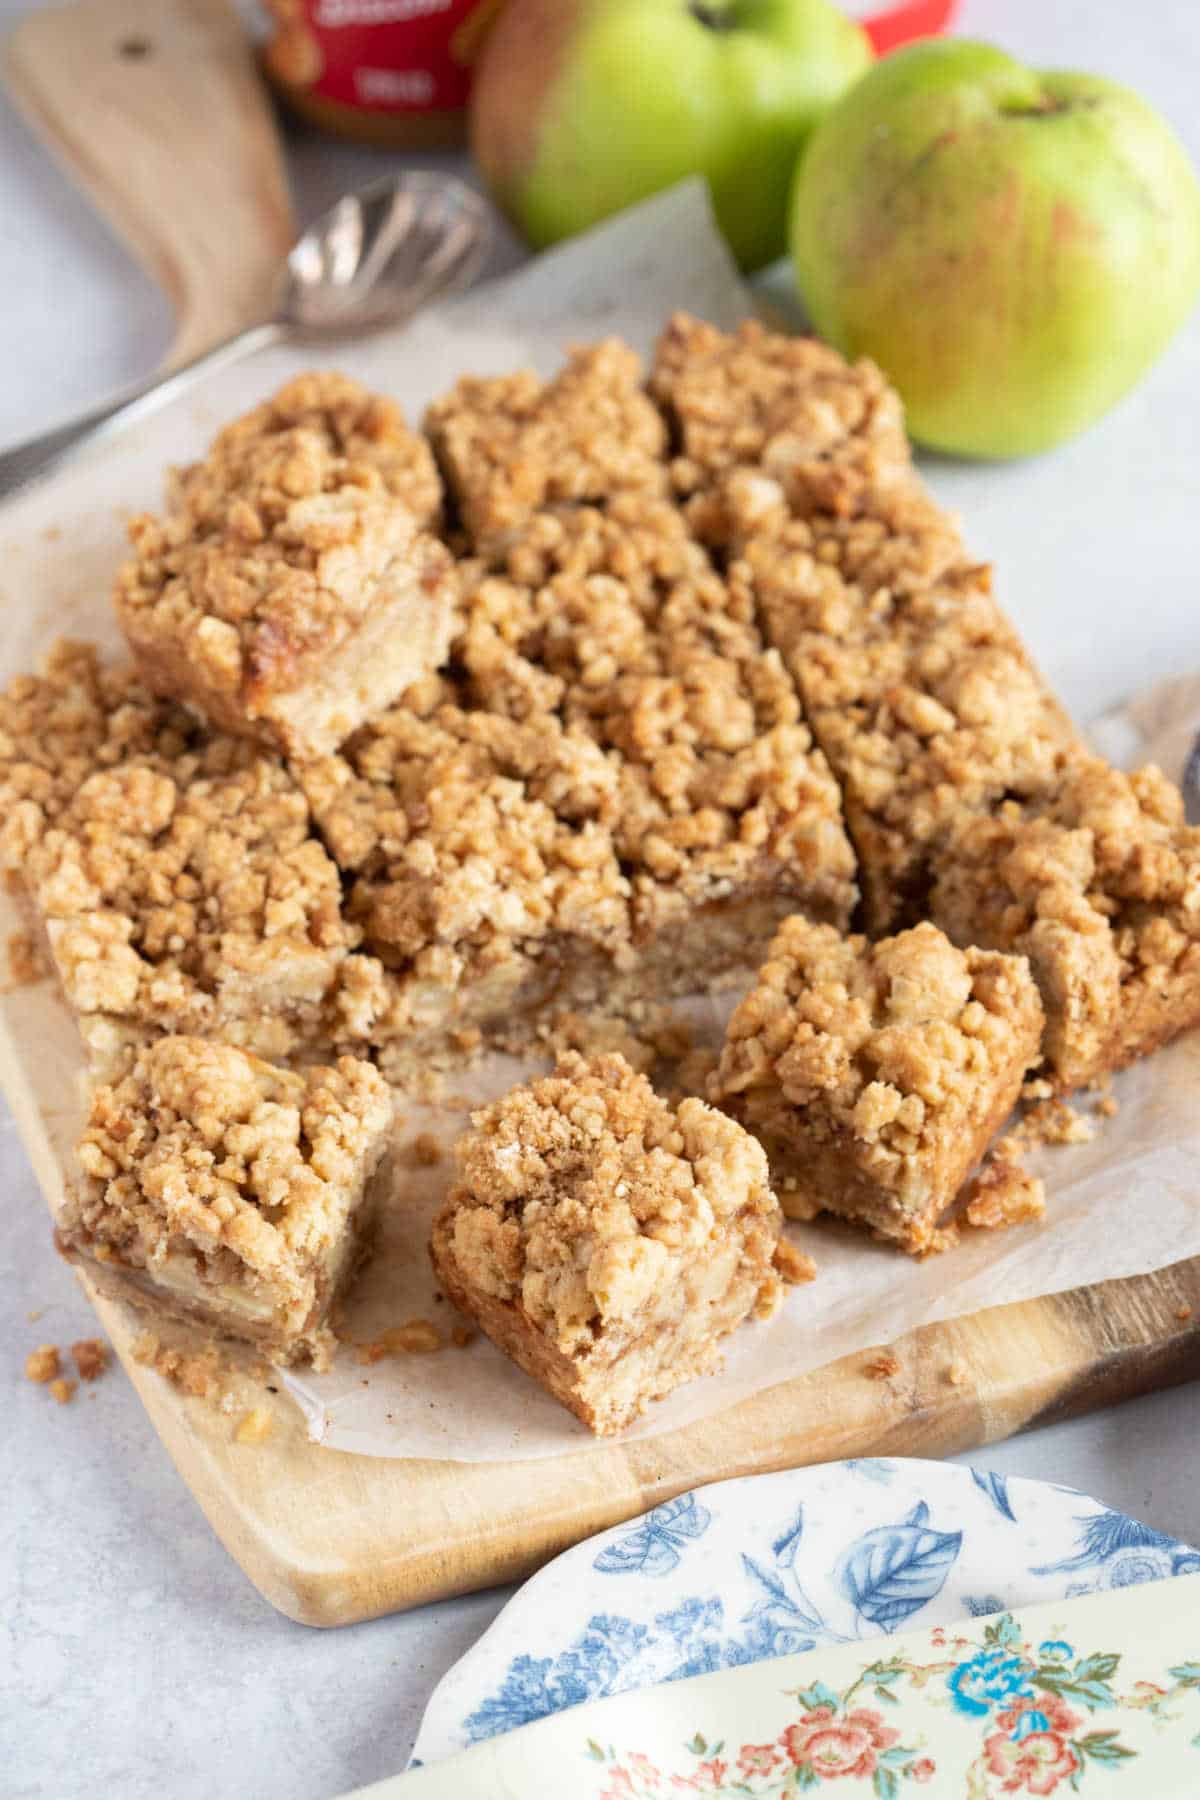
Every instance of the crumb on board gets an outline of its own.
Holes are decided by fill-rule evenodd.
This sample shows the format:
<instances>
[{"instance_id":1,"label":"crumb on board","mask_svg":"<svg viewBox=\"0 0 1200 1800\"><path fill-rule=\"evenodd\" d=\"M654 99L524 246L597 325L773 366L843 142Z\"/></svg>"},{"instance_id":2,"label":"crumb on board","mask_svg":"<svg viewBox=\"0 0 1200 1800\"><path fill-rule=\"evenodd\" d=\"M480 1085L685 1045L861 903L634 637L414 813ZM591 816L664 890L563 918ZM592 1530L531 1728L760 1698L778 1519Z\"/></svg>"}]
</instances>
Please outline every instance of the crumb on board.
<instances>
[{"instance_id":1,"label":"crumb on board","mask_svg":"<svg viewBox=\"0 0 1200 1800\"><path fill-rule=\"evenodd\" d=\"M817 1276L817 1265L811 1257L801 1251L786 1238L781 1238L776 1247L773 1260L776 1271L786 1285L801 1285L812 1281Z\"/></svg>"},{"instance_id":2,"label":"crumb on board","mask_svg":"<svg viewBox=\"0 0 1200 1800\"><path fill-rule=\"evenodd\" d=\"M108 1347L101 1339L89 1338L74 1342L71 1346L71 1352L79 1377L86 1382L93 1382L103 1374L108 1366L109 1356Z\"/></svg>"},{"instance_id":3,"label":"crumb on board","mask_svg":"<svg viewBox=\"0 0 1200 1800\"><path fill-rule=\"evenodd\" d=\"M38 941L32 933L26 930L18 929L11 932L7 939L7 956L9 980L13 987L22 987L36 984L50 972Z\"/></svg>"},{"instance_id":4,"label":"crumb on board","mask_svg":"<svg viewBox=\"0 0 1200 1800\"><path fill-rule=\"evenodd\" d=\"M862 1365L864 1374L873 1380L880 1381L890 1380L898 1374L900 1369L900 1362L893 1353L885 1351L875 1354Z\"/></svg>"},{"instance_id":5,"label":"crumb on board","mask_svg":"<svg viewBox=\"0 0 1200 1800\"><path fill-rule=\"evenodd\" d=\"M76 1391L78 1384L74 1379L59 1377L49 1383L49 1393L57 1404L64 1406L71 1402Z\"/></svg>"},{"instance_id":6,"label":"crumb on board","mask_svg":"<svg viewBox=\"0 0 1200 1800\"><path fill-rule=\"evenodd\" d=\"M135 1341L132 1350L133 1358L139 1365L151 1368L185 1395L213 1402L223 1411L230 1411L235 1401L227 1383L230 1371L214 1344L198 1350L182 1350L162 1343L153 1331L143 1331Z\"/></svg>"},{"instance_id":7,"label":"crumb on board","mask_svg":"<svg viewBox=\"0 0 1200 1800\"><path fill-rule=\"evenodd\" d=\"M946 1371L947 1382L953 1387L961 1387L967 1385L969 1374L966 1362L961 1358L956 1358L951 1362Z\"/></svg>"},{"instance_id":8,"label":"crumb on board","mask_svg":"<svg viewBox=\"0 0 1200 1800\"><path fill-rule=\"evenodd\" d=\"M1194 1309L1189 1305L1183 1304L1176 1309L1175 1318L1182 1323L1186 1323L1192 1318Z\"/></svg>"},{"instance_id":9,"label":"crumb on board","mask_svg":"<svg viewBox=\"0 0 1200 1800\"><path fill-rule=\"evenodd\" d=\"M442 1159L442 1147L432 1132L421 1132L414 1136L408 1145L408 1155L413 1166L430 1168L438 1166Z\"/></svg>"},{"instance_id":10,"label":"crumb on board","mask_svg":"<svg viewBox=\"0 0 1200 1800\"><path fill-rule=\"evenodd\" d=\"M457 1348L465 1348L475 1340L478 1335L476 1331L464 1325L456 1325L451 1332L451 1344Z\"/></svg>"},{"instance_id":11,"label":"crumb on board","mask_svg":"<svg viewBox=\"0 0 1200 1800\"><path fill-rule=\"evenodd\" d=\"M356 1358L360 1365L370 1366L392 1356L435 1352L443 1347L443 1340L438 1328L427 1319L417 1318L387 1329L375 1339L355 1346Z\"/></svg>"},{"instance_id":12,"label":"crumb on board","mask_svg":"<svg viewBox=\"0 0 1200 1800\"><path fill-rule=\"evenodd\" d=\"M59 1377L61 1370L59 1346L51 1344L42 1344L28 1354L25 1364L25 1378L36 1385L50 1383Z\"/></svg>"},{"instance_id":13,"label":"crumb on board","mask_svg":"<svg viewBox=\"0 0 1200 1800\"><path fill-rule=\"evenodd\" d=\"M271 1435L273 1428L273 1420L270 1411L264 1407L253 1407L242 1415L234 1431L234 1438L237 1443L244 1445L258 1445L264 1443Z\"/></svg>"}]
</instances>

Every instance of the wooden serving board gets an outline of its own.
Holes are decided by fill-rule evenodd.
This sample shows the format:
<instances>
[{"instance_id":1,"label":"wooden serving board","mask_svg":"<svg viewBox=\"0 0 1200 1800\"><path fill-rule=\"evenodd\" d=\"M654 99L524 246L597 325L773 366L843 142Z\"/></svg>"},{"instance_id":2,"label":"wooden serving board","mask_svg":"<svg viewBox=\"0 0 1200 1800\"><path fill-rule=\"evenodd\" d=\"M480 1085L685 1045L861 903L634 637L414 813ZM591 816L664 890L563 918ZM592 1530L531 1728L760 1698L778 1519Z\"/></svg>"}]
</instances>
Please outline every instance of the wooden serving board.
<instances>
[{"instance_id":1,"label":"wooden serving board","mask_svg":"<svg viewBox=\"0 0 1200 1800\"><path fill-rule=\"evenodd\" d=\"M699 1483L841 1457L881 1453L938 1456L1200 1375L1200 1258L1158 1273L992 1310L916 1331L891 1345L896 1370L880 1379L861 1353L666 1436L583 1447L550 1461L479 1464L358 1457L311 1445L293 1406L279 1395L272 1436L260 1446L238 1445L230 1418L182 1395L133 1359L136 1317L93 1295L101 1320L156 1428L219 1537L267 1599L292 1618L320 1626L346 1623L524 1575L566 1545ZM187 354L256 313L292 230L278 145L237 21L217 0L90 0L33 14L8 46L7 76L28 112L175 296L181 318L175 355ZM79 1050L66 1012L43 986L13 990L0 999L0 1076L43 1192L54 1206L77 1123ZM56 629L97 634L120 533L63 534L56 587L44 577L48 553L30 546L60 528L43 523L0 541L11 667L28 667ZM95 506L112 508L129 500L116 449L88 475ZM11 900L0 896L0 939L19 922ZM71 521L82 489L67 489L62 517ZM38 521L55 518L50 495Z\"/></svg>"}]
</instances>

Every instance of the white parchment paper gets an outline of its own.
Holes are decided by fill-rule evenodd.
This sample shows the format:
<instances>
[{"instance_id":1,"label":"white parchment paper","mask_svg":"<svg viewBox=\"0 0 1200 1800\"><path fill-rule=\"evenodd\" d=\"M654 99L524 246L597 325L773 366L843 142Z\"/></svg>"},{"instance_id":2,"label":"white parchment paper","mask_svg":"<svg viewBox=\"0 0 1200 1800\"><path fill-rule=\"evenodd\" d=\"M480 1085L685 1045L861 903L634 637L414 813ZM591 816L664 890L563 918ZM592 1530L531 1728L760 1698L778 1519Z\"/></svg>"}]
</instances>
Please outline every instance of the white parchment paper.
<instances>
[{"instance_id":1,"label":"white parchment paper","mask_svg":"<svg viewBox=\"0 0 1200 1800\"><path fill-rule=\"evenodd\" d=\"M779 1317L736 1334L721 1372L658 1404L631 1435L657 1435L723 1410L744 1397L918 1326L1095 1282L1147 1272L1200 1252L1200 1034L1194 1034L1117 1080L1119 1111L1088 1144L1044 1150L1030 1161L1048 1181L1046 1223L993 1234L968 1232L953 1252L918 1264L832 1220L788 1228L790 1237L819 1261L818 1281L789 1293ZM502 369L523 361L553 367L563 343L614 330L646 350L671 309L681 305L725 325L753 310L753 299L722 252L697 191L681 189L424 324L420 349L399 345L393 374L414 382L413 354L437 366L437 385L465 369ZM334 1448L374 1455L483 1461L538 1458L580 1451L590 1435L484 1339L467 1347L361 1365L347 1350L327 1375L288 1378L315 1440ZM453 1170L448 1153L436 1168L417 1168L402 1153L397 1192L386 1218L383 1243L348 1309L349 1330L361 1341L414 1316L433 1320L448 1334L453 1315L436 1297L425 1250L428 1222ZM1168 705L1155 695L1104 724L1102 747L1113 759L1136 764L1158 754L1176 776L1200 717L1200 683L1172 683ZM428 1131L447 1149L475 1106L532 1068L498 1057L450 1084L458 1091L434 1109L402 1101L401 1143ZM716 1032L727 1008L699 1000L687 1009L701 1031Z\"/></svg>"}]
</instances>

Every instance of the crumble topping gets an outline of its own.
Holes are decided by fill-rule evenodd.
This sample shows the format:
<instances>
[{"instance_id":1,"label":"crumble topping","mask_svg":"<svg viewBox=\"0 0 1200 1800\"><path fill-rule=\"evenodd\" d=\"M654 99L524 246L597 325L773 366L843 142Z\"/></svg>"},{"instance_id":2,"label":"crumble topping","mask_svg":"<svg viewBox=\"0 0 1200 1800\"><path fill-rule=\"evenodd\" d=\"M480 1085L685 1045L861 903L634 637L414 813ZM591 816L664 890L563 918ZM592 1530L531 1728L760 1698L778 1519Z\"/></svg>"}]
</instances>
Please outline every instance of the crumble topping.
<instances>
[{"instance_id":1,"label":"crumble topping","mask_svg":"<svg viewBox=\"0 0 1200 1800\"><path fill-rule=\"evenodd\" d=\"M175 759L196 739L198 727L179 707L151 696L129 665L115 666L102 662L97 646L61 638L51 647L40 675L18 675L0 695L0 867L20 872L28 854L89 775L133 757Z\"/></svg>"},{"instance_id":2,"label":"crumble topping","mask_svg":"<svg viewBox=\"0 0 1200 1800\"><path fill-rule=\"evenodd\" d=\"M115 1014L167 1029L214 1029L229 1018L256 1020L269 1013L317 1014L357 933L342 920L338 870L311 832L308 808L301 790L281 766L238 739L217 736L171 763L130 762L89 776L27 859L25 874L46 928L65 992L79 1012Z\"/></svg>"},{"instance_id":3,"label":"crumble topping","mask_svg":"<svg viewBox=\"0 0 1200 1800\"><path fill-rule=\"evenodd\" d=\"M764 1088L797 1110L814 1106L852 1140L872 1148L875 1168L881 1179L904 1163L940 1151L947 1106L975 1112L974 1097L1011 1073L1015 1056L1023 1073L1030 1022L1041 1014L1028 970L1022 961L972 949L959 951L932 924L924 923L876 945L794 917L781 926L755 987L732 1014L716 1081L719 1097L749 1096Z\"/></svg>"},{"instance_id":4,"label":"crumble topping","mask_svg":"<svg viewBox=\"0 0 1200 1800\"><path fill-rule=\"evenodd\" d=\"M802 516L814 510L848 517L863 510L870 495L907 475L911 461L899 398L872 362L850 364L819 340L768 332L758 321L746 321L731 335L682 313L675 316L659 341L649 390L664 405L677 430L681 452L672 465L673 485L684 495L700 492L743 471L776 488L790 510ZM698 508L698 523L704 536L705 507Z\"/></svg>"},{"instance_id":5,"label":"crumble topping","mask_svg":"<svg viewBox=\"0 0 1200 1800\"><path fill-rule=\"evenodd\" d=\"M128 1077L94 1091L77 1158L87 1180L72 1202L74 1214L88 1237L107 1244L131 1265L153 1269L182 1245L226 1279L237 1279L239 1268L269 1276L306 1271L344 1229L348 1209L392 1122L392 1103L386 1083L369 1064L343 1057L334 1067L287 1072L231 1046L192 1037L162 1038L142 1051Z\"/></svg>"},{"instance_id":6,"label":"crumble topping","mask_svg":"<svg viewBox=\"0 0 1200 1800\"><path fill-rule=\"evenodd\" d=\"M526 1316L567 1354L579 1355L606 1330L628 1328L681 1267L703 1261L710 1244L735 1226L747 1236L746 1256L764 1255L757 1305L763 1317L779 1303L779 1280L769 1265L780 1223L762 1147L735 1123L693 1097L672 1108L617 1055L588 1062L570 1053L553 1075L532 1082L473 1115L472 1130L457 1145L458 1180L446 1202L456 1266L469 1290L519 1303Z\"/></svg>"},{"instance_id":7,"label":"crumble topping","mask_svg":"<svg viewBox=\"0 0 1200 1800\"><path fill-rule=\"evenodd\" d=\"M166 516L141 515L129 525L135 555L118 575L115 597L118 618L153 685L196 701L217 723L236 730L270 715L273 697L296 687L395 595L392 572L400 570L449 624L449 554L419 528L438 513L438 484L428 446L405 430L396 407L339 376L304 376L218 435L206 459L175 475Z\"/></svg>"},{"instance_id":8,"label":"crumble topping","mask_svg":"<svg viewBox=\"0 0 1200 1800\"><path fill-rule=\"evenodd\" d=\"M953 829L940 862L931 909L952 936L1027 954L1047 1002L1047 1059L1062 1086L1082 1085L1174 1035L1200 1017L1200 1000L1191 993L1200 965L1200 829L1185 825L1180 792L1152 765L1129 776L1082 752L1063 760L1054 783L1024 801L1009 798L988 816L964 819Z\"/></svg>"},{"instance_id":9,"label":"crumble topping","mask_svg":"<svg viewBox=\"0 0 1200 1800\"><path fill-rule=\"evenodd\" d=\"M640 387L641 369L637 355L619 340L610 339L572 351L560 373L545 384L530 370L494 377L466 377L428 408L424 423L469 535L479 548L492 548L533 513L553 504L603 501L624 489L658 492L666 489L665 430L660 414Z\"/></svg>"},{"instance_id":10,"label":"crumble topping","mask_svg":"<svg viewBox=\"0 0 1200 1800\"><path fill-rule=\"evenodd\" d=\"M619 796L612 832L617 855L635 878L635 931L649 932L693 903L726 898L749 885L778 883L781 869L791 892L823 915L847 921L856 896L853 854L842 825L839 790L800 716L799 696L777 652L765 648L755 622L754 598L747 585L723 582L672 506L653 496L622 495L603 514L593 508L537 516L508 548L509 569L525 579L487 578L464 600L464 627L456 651L474 701L527 721L550 712L593 737L619 769Z\"/></svg>"}]
</instances>

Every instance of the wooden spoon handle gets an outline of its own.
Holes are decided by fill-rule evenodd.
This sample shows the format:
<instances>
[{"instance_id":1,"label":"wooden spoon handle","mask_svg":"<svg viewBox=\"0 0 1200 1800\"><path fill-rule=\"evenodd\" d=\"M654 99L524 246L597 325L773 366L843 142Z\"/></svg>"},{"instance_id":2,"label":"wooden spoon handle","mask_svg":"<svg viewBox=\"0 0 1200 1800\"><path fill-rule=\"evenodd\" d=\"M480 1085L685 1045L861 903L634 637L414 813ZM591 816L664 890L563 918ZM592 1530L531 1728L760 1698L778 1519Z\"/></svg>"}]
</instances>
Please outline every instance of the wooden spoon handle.
<instances>
[{"instance_id":1,"label":"wooden spoon handle","mask_svg":"<svg viewBox=\"0 0 1200 1800\"><path fill-rule=\"evenodd\" d=\"M226 0L74 0L69 4L33 12L18 25L7 43L3 67L11 90L24 112L175 303L178 327L167 363L182 362L262 316L271 306L280 264L295 234L279 137L244 28Z\"/></svg>"}]
</instances>

